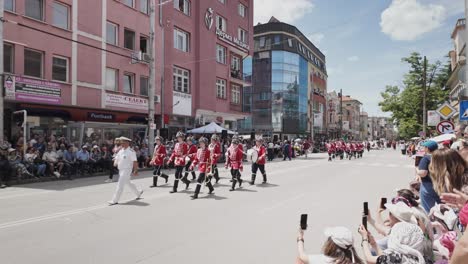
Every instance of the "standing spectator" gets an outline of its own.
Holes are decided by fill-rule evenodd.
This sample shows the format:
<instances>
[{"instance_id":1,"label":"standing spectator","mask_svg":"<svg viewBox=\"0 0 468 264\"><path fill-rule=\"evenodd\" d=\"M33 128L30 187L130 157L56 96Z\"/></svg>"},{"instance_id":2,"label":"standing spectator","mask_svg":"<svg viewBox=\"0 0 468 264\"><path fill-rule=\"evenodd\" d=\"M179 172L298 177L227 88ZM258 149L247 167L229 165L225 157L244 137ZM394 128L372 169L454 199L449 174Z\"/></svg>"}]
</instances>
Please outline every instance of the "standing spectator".
<instances>
[{"instance_id":1,"label":"standing spectator","mask_svg":"<svg viewBox=\"0 0 468 264\"><path fill-rule=\"evenodd\" d=\"M404 141L401 141L399 145L402 155L406 155L406 151L407 149L406 145Z\"/></svg>"},{"instance_id":2,"label":"standing spectator","mask_svg":"<svg viewBox=\"0 0 468 264\"><path fill-rule=\"evenodd\" d=\"M431 208L437 203L441 203L439 196L435 191L433 185L430 175L429 168L431 161L432 153L438 149L438 144L434 141L429 140L423 143L425 155L421 160L418 167L417 171L417 175L421 183L420 191L420 195L421 203L424 209L429 213Z\"/></svg>"},{"instance_id":3,"label":"standing spectator","mask_svg":"<svg viewBox=\"0 0 468 264\"><path fill-rule=\"evenodd\" d=\"M50 173L55 175L59 179L64 166L63 162L59 161L59 159L56 151L54 150L52 145L48 145L47 150L43 155L42 159L45 161L48 166ZM58 171L54 171L57 166Z\"/></svg>"},{"instance_id":4,"label":"standing spectator","mask_svg":"<svg viewBox=\"0 0 468 264\"><path fill-rule=\"evenodd\" d=\"M6 149L7 151L8 147L5 143L0 146L0 188L4 188L8 186L8 183L10 179L10 172L11 168L9 163L8 161Z\"/></svg>"},{"instance_id":5,"label":"standing spectator","mask_svg":"<svg viewBox=\"0 0 468 264\"><path fill-rule=\"evenodd\" d=\"M29 171L33 173L36 177L44 177L47 166L46 164L42 162L37 162L40 161L40 153L36 150L34 148L30 147L28 150L27 154L25 155L25 159L24 159L27 166L28 168L29 166Z\"/></svg>"},{"instance_id":6,"label":"standing spectator","mask_svg":"<svg viewBox=\"0 0 468 264\"><path fill-rule=\"evenodd\" d=\"M467 163L468 161L468 140L464 139L455 143L459 143L460 146L458 151L459 153ZM468 138L468 133L467 136Z\"/></svg>"},{"instance_id":7,"label":"standing spectator","mask_svg":"<svg viewBox=\"0 0 468 264\"><path fill-rule=\"evenodd\" d=\"M273 161L274 157L274 144L273 142L269 142L268 145L267 151L268 155L268 161Z\"/></svg>"},{"instance_id":8,"label":"standing spectator","mask_svg":"<svg viewBox=\"0 0 468 264\"><path fill-rule=\"evenodd\" d=\"M142 168L143 161L140 149L138 146L134 146L133 149L136 155L138 164L138 168Z\"/></svg>"},{"instance_id":9,"label":"standing spectator","mask_svg":"<svg viewBox=\"0 0 468 264\"><path fill-rule=\"evenodd\" d=\"M285 140L283 148L283 154L284 156L283 161L285 161L288 157L290 162L291 160L291 144L290 146L289 141Z\"/></svg>"},{"instance_id":10,"label":"standing spectator","mask_svg":"<svg viewBox=\"0 0 468 264\"><path fill-rule=\"evenodd\" d=\"M103 146L101 149L101 154L102 154L101 158L102 166L104 170L109 170L109 179L106 180L106 182L112 182L113 174L113 165L112 154L107 147L108 146Z\"/></svg>"},{"instance_id":11,"label":"standing spectator","mask_svg":"<svg viewBox=\"0 0 468 264\"><path fill-rule=\"evenodd\" d=\"M143 144L141 149L140 150L143 162L143 168L145 168L147 167L150 160L148 144L147 146L146 142L145 144Z\"/></svg>"},{"instance_id":12,"label":"standing spectator","mask_svg":"<svg viewBox=\"0 0 468 264\"><path fill-rule=\"evenodd\" d=\"M447 191L449 192L453 192L453 189L461 190L468 193L468 171L467 163L457 151L449 149L443 149L434 151L429 168L430 174L434 187L435 191L439 194Z\"/></svg>"}]
</instances>

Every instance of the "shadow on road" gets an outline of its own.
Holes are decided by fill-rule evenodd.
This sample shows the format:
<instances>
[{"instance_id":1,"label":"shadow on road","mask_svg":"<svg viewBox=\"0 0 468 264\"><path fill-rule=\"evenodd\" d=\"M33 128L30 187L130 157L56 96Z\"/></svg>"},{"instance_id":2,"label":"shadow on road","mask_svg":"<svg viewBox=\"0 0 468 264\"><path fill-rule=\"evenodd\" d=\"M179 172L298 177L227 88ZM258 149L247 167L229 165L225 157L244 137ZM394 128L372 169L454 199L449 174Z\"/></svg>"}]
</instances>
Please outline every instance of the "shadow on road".
<instances>
[{"instance_id":1,"label":"shadow on road","mask_svg":"<svg viewBox=\"0 0 468 264\"><path fill-rule=\"evenodd\" d=\"M234 192L239 192L237 191L244 192L257 192L259 191L248 189L246 189L242 187L240 188L236 188Z\"/></svg>"},{"instance_id":2,"label":"shadow on road","mask_svg":"<svg viewBox=\"0 0 468 264\"><path fill-rule=\"evenodd\" d=\"M223 200L227 199L227 197L219 196L218 196L215 194L210 194L212 195L201 196L200 195L198 199L208 199L219 200Z\"/></svg>"},{"instance_id":3,"label":"shadow on road","mask_svg":"<svg viewBox=\"0 0 468 264\"><path fill-rule=\"evenodd\" d=\"M151 204L142 201L140 200L132 200L134 201L130 201L125 203L119 203L119 205L123 205L138 206L148 206ZM140 198L143 199L145 198Z\"/></svg>"},{"instance_id":4,"label":"shadow on road","mask_svg":"<svg viewBox=\"0 0 468 264\"><path fill-rule=\"evenodd\" d=\"M279 185L268 183L264 184L257 184L256 187L264 188L268 188L279 187Z\"/></svg>"}]
</instances>

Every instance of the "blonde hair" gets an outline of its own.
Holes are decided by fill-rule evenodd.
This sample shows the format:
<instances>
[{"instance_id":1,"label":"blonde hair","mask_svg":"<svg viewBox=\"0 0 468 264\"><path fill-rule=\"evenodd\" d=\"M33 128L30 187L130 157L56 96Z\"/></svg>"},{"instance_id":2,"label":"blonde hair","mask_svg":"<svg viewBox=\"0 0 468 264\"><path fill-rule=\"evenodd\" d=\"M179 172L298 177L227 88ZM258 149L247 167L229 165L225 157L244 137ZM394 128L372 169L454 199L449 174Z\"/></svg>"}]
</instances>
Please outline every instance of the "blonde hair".
<instances>
[{"instance_id":1,"label":"blonde hair","mask_svg":"<svg viewBox=\"0 0 468 264\"><path fill-rule=\"evenodd\" d=\"M453 192L453 188L461 190L463 186L468 184L468 178L465 174L465 170L467 169L467 162L463 158L457 151L449 149L441 149L433 152L429 168L431 178L433 182L434 188L439 195L444 192Z\"/></svg>"}]
</instances>

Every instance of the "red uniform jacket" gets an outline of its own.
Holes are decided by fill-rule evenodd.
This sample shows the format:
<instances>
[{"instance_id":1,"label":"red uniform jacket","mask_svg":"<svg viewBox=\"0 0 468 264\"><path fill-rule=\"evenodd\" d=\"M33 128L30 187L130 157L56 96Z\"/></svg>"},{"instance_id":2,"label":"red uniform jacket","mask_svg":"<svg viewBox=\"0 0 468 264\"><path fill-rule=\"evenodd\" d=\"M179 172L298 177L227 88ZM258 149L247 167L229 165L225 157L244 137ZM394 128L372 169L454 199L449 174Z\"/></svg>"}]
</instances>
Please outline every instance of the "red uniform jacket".
<instances>
[{"instance_id":1,"label":"red uniform jacket","mask_svg":"<svg viewBox=\"0 0 468 264\"><path fill-rule=\"evenodd\" d=\"M238 169L242 170L243 166L242 165L243 154L242 150L238 147L235 147L231 145L228 149L227 152L227 157L226 166L230 166L233 169Z\"/></svg>"},{"instance_id":2,"label":"red uniform jacket","mask_svg":"<svg viewBox=\"0 0 468 264\"><path fill-rule=\"evenodd\" d=\"M217 164L217 162L221 155L221 148L219 143L211 143L208 148L210 150L211 158L211 165L213 165Z\"/></svg>"},{"instance_id":3,"label":"red uniform jacket","mask_svg":"<svg viewBox=\"0 0 468 264\"><path fill-rule=\"evenodd\" d=\"M258 152L258 159L256 163L260 165L265 165L266 163L266 157L265 159L266 154L266 150L264 146L260 146L259 148L256 146L255 146L252 148Z\"/></svg>"},{"instance_id":4,"label":"red uniform jacket","mask_svg":"<svg viewBox=\"0 0 468 264\"><path fill-rule=\"evenodd\" d=\"M188 151L188 157L189 155L191 162L192 160L192 163L195 158L197 152L197 148L196 145L193 144L187 147L189 148Z\"/></svg>"},{"instance_id":5,"label":"red uniform jacket","mask_svg":"<svg viewBox=\"0 0 468 264\"><path fill-rule=\"evenodd\" d=\"M198 170L200 173L204 173L207 172L207 169L209 165L210 154L210 150L206 148L205 149L199 148L194 156L194 159L191 166L192 170L197 164L198 166Z\"/></svg>"},{"instance_id":6,"label":"red uniform jacket","mask_svg":"<svg viewBox=\"0 0 468 264\"><path fill-rule=\"evenodd\" d=\"M185 166L185 156L187 155L188 149L188 145L184 142L182 143L176 143L174 150L169 160L169 163L173 161L174 161L175 166Z\"/></svg>"},{"instance_id":7,"label":"red uniform jacket","mask_svg":"<svg viewBox=\"0 0 468 264\"><path fill-rule=\"evenodd\" d=\"M328 153L332 153L335 152L336 149L334 144L328 143L327 142L326 146Z\"/></svg>"},{"instance_id":8,"label":"red uniform jacket","mask_svg":"<svg viewBox=\"0 0 468 264\"><path fill-rule=\"evenodd\" d=\"M164 160L167 154L166 149L164 145L156 145L153 154L152 164L156 166L159 166L164 164Z\"/></svg>"},{"instance_id":9,"label":"red uniform jacket","mask_svg":"<svg viewBox=\"0 0 468 264\"><path fill-rule=\"evenodd\" d=\"M356 151L357 149L356 148L356 144L354 143L352 143L350 147L351 147L351 151Z\"/></svg>"}]
</instances>

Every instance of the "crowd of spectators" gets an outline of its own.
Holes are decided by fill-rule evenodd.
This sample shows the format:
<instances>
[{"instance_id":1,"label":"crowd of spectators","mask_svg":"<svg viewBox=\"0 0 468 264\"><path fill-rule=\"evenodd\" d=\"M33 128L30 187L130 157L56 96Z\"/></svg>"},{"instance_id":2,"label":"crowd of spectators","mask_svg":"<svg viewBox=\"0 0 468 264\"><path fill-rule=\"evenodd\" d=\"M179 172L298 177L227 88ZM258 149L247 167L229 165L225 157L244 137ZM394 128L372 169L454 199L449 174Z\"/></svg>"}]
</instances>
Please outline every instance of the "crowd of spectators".
<instances>
[{"instance_id":1,"label":"crowd of spectators","mask_svg":"<svg viewBox=\"0 0 468 264\"><path fill-rule=\"evenodd\" d=\"M360 239L356 244L349 229L342 227L327 229L325 233L327 239L322 250L322 254L314 255L306 254L304 248L304 233L300 229L297 241L298 245L298 254L297 263L339 263L348 264L352 263L385 264L430 264L437 263L464 264L468 263L468 234L465 230L468 223L468 161L466 153L468 152L468 129L458 128L457 138L449 142L437 142L430 140L426 140L419 142L401 142L399 147L403 155L407 154L412 157L408 162L414 162L415 168L415 179L408 186L396 191L393 198L386 203L382 201L377 211L364 214L363 219L367 220L368 226L361 225L359 229ZM356 248L360 248L362 258L357 255Z\"/></svg>"}]
</instances>

